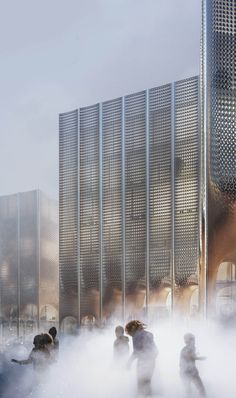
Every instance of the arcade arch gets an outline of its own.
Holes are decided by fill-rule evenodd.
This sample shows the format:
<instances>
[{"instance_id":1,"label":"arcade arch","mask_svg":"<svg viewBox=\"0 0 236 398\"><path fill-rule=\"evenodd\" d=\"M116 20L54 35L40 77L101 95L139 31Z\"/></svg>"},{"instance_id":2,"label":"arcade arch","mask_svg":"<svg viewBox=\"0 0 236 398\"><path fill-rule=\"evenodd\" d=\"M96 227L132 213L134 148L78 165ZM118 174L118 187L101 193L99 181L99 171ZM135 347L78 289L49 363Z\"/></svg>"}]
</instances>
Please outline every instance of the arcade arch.
<instances>
[{"instance_id":1,"label":"arcade arch","mask_svg":"<svg viewBox=\"0 0 236 398\"><path fill-rule=\"evenodd\" d=\"M77 332L77 322L76 318L71 316L68 316L64 318L61 323L60 328L62 332L62 333L66 334L75 335Z\"/></svg>"},{"instance_id":2,"label":"arcade arch","mask_svg":"<svg viewBox=\"0 0 236 398\"><path fill-rule=\"evenodd\" d=\"M216 298L215 302L216 310L216 315L219 317L231 317L236 316L236 265L231 262L222 262L219 266L217 274L216 283Z\"/></svg>"}]
</instances>

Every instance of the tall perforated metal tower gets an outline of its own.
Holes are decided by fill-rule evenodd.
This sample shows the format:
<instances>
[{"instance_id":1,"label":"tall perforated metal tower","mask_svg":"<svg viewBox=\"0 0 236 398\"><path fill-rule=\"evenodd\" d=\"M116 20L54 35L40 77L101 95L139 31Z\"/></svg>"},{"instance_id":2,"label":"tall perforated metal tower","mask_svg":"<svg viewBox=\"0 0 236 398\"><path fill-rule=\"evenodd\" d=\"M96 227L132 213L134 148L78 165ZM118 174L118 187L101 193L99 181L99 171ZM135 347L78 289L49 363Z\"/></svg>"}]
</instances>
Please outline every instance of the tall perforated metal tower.
<instances>
[{"instance_id":1,"label":"tall perforated metal tower","mask_svg":"<svg viewBox=\"0 0 236 398\"><path fill-rule=\"evenodd\" d=\"M214 312L217 292L217 279L219 279L219 270L224 266L235 268L236 260L236 230L235 226L236 216L236 0L203 0L203 34L202 57L202 74L201 78L202 88L202 111L203 150L204 154L203 171L205 189L204 193L203 210L205 223L204 238L204 244L205 248L202 265L202 276L203 286L205 281L205 302L207 309Z\"/></svg>"}]
</instances>

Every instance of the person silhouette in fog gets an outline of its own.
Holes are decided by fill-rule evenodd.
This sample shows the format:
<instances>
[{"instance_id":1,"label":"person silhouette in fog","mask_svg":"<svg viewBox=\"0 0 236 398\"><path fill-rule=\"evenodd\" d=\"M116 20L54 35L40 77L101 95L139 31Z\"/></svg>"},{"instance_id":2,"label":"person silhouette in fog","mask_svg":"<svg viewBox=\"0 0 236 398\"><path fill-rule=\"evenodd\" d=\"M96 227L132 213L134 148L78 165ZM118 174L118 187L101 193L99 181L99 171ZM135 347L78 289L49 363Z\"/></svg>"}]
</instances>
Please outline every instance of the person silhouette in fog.
<instances>
[{"instance_id":1,"label":"person silhouette in fog","mask_svg":"<svg viewBox=\"0 0 236 398\"><path fill-rule=\"evenodd\" d=\"M49 345L49 350L53 361L56 361L58 357L59 353L59 341L57 337L57 331L56 327L51 327L48 332L51 337L52 337L53 343L50 347Z\"/></svg>"},{"instance_id":2,"label":"person silhouette in fog","mask_svg":"<svg viewBox=\"0 0 236 398\"><path fill-rule=\"evenodd\" d=\"M128 364L129 368L134 360L137 359L137 377L138 393L140 397L147 397L151 395L151 381L152 377L155 367L155 363L158 351L155 343L153 338L153 334L145 330L146 325L138 320L135 320L128 322L125 328L126 333L132 337L133 343L133 352L129 360Z\"/></svg>"},{"instance_id":3,"label":"person silhouette in fog","mask_svg":"<svg viewBox=\"0 0 236 398\"><path fill-rule=\"evenodd\" d=\"M185 345L182 349L180 355L180 375L182 379L185 389L187 398L191 395L191 384L195 385L199 393L203 397L207 396L206 395L205 389L202 381L199 375L198 369L196 367L195 360L204 360L204 357L197 356L195 346L195 337L192 333L188 333L184 335L184 339Z\"/></svg>"},{"instance_id":4,"label":"person silhouette in fog","mask_svg":"<svg viewBox=\"0 0 236 398\"><path fill-rule=\"evenodd\" d=\"M19 364L22 365L32 364L34 369L37 371L41 371L45 369L45 368L50 362L50 353L46 345L45 339L45 335L44 334L40 334L35 336L33 341L34 347L30 353L28 359L23 360L19 360L13 359L11 361ZM52 343L52 338L51 341Z\"/></svg>"},{"instance_id":5,"label":"person silhouette in fog","mask_svg":"<svg viewBox=\"0 0 236 398\"><path fill-rule=\"evenodd\" d=\"M119 362L124 360L128 357L129 353L129 338L126 336L124 336L124 328L120 325L115 328L115 332L116 338L114 342L113 347L114 359Z\"/></svg>"}]
</instances>

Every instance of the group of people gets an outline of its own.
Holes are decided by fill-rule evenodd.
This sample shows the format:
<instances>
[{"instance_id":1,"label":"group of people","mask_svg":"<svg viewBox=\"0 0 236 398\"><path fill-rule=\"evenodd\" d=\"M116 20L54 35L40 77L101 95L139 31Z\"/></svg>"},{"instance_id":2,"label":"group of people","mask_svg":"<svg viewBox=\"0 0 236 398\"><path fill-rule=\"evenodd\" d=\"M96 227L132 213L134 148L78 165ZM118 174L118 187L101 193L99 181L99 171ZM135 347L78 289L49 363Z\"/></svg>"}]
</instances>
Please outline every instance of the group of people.
<instances>
[{"instance_id":1,"label":"group of people","mask_svg":"<svg viewBox=\"0 0 236 398\"><path fill-rule=\"evenodd\" d=\"M114 355L116 360L126 359L129 353L129 341L128 337L124 335L124 332L132 338L133 344L133 352L127 363L128 369L136 358L137 360L137 382L139 395L143 397L147 397L151 395L151 382L155 366L156 359L158 352L156 345L154 341L153 334L145 330L146 326L145 324L137 320L133 320L126 324L125 329L121 326L117 326L115 330L116 338L113 345ZM195 385L199 393L203 398L206 394L204 386L195 363L196 360L201 360L206 359L197 355L195 345L195 335L188 333L183 336L185 344L180 353L180 375L184 385L187 397L189 397L191 392L191 384Z\"/></svg>"},{"instance_id":2,"label":"group of people","mask_svg":"<svg viewBox=\"0 0 236 398\"><path fill-rule=\"evenodd\" d=\"M155 366L156 359L158 352L152 333L146 330L146 325L142 322L138 320L132 320L126 324L125 328L119 325L115 329L116 339L113 345L114 356L116 363L119 362L123 366L125 361L127 364L127 368L130 368L134 360L137 360L137 380L138 394L142 397L147 397L151 396L151 382ZM57 338L57 331L55 327L51 327L48 332L36 335L33 341L34 346L27 359L23 360L12 359L12 361L21 365L32 364L35 370L39 371L45 369L45 365L56 361L59 350L59 341ZM201 396L205 398L206 394L205 389L197 368L195 364L196 360L202 360L206 358L196 355L195 338L193 334L188 333L183 336L185 344L180 353L180 375L186 391L186 396L189 397L191 393L191 384L194 384ZM132 339L133 345L133 354L129 357L129 335ZM125 336L125 331L128 336Z\"/></svg>"},{"instance_id":3,"label":"group of people","mask_svg":"<svg viewBox=\"0 0 236 398\"><path fill-rule=\"evenodd\" d=\"M47 333L42 333L35 336L33 342L34 346L27 359L23 360L12 359L11 361L18 364L23 365L32 364L35 370L39 370L40 371L45 369L46 364L55 362L57 358L59 350L59 341L57 337L57 330L55 327L51 327Z\"/></svg>"}]
</instances>

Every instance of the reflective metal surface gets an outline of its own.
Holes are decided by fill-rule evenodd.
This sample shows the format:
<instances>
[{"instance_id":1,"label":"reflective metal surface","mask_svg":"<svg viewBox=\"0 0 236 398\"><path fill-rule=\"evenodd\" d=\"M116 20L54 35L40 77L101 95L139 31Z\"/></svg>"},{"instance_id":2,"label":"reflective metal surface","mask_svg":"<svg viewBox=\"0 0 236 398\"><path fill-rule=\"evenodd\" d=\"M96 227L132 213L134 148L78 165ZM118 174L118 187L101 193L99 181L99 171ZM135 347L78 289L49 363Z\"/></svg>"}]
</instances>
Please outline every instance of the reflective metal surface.
<instances>
[{"instance_id":1,"label":"reflective metal surface","mask_svg":"<svg viewBox=\"0 0 236 398\"><path fill-rule=\"evenodd\" d=\"M57 203L47 198L41 191L31 191L12 195L0 197L0 297L1 323L3 332L8 336L23 336L34 331L40 327L51 322L58 322L58 218Z\"/></svg>"},{"instance_id":2,"label":"reflective metal surface","mask_svg":"<svg viewBox=\"0 0 236 398\"><path fill-rule=\"evenodd\" d=\"M79 220L78 213L78 203L79 199L78 190L79 183L78 178L78 164L79 160L78 153L78 110L62 114L59 116L59 243L59 260L60 282L60 319L68 315L77 318L79 313L78 298L78 281L79 277L78 268L78 224Z\"/></svg>"},{"instance_id":3,"label":"reflective metal surface","mask_svg":"<svg viewBox=\"0 0 236 398\"><path fill-rule=\"evenodd\" d=\"M205 141L206 149L205 166L207 171L206 190L206 205L208 212L206 220L207 224L207 273L208 309L214 313L216 301L216 284L217 274L220 264L226 262L236 263L236 229L235 225L236 215L236 129L236 61L235 57L236 39L236 0L204 0L204 41L202 85L204 86L204 93Z\"/></svg>"},{"instance_id":4,"label":"reflective metal surface","mask_svg":"<svg viewBox=\"0 0 236 398\"><path fill-rule=\"evenodd\" d=\"M168 305L171 289L174 289L172 297L175 308L185 312L190 310L189 302L194 288L198 287L199 245L199 179L200 145L199 122L199 77L195 77L84 108L60 116L60 220L64 220L60 225L60 240L61 320L67 316L72 316L79 321L86 316L94 316L98 319L107 319L112 316L139 317L148 317L156 318L168 313ZM68 167L66 162L70 157L73 162L73 168ZM63 229L66 219L67 230Z\"/></svg>"}]
</instances>

